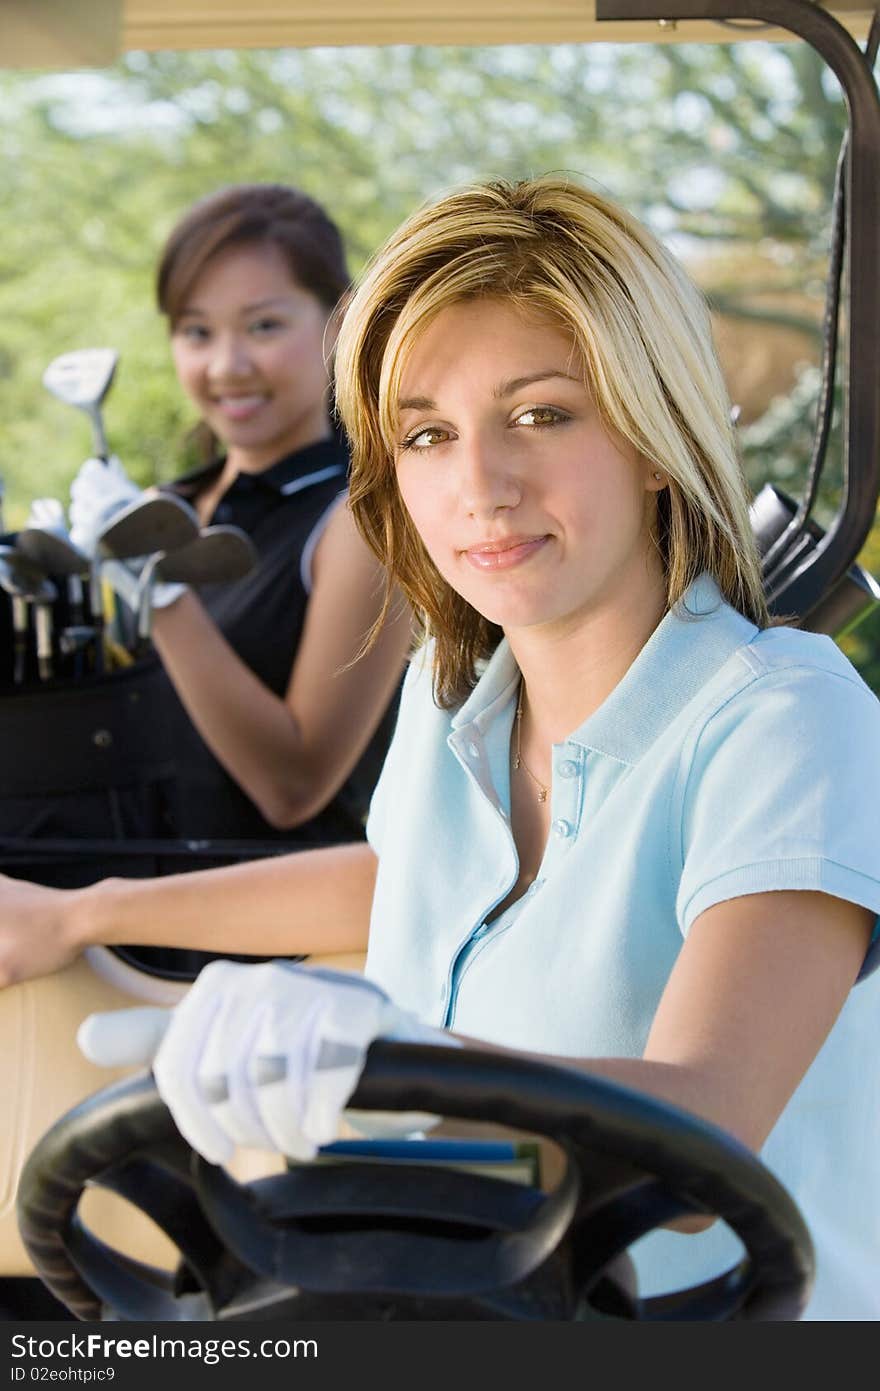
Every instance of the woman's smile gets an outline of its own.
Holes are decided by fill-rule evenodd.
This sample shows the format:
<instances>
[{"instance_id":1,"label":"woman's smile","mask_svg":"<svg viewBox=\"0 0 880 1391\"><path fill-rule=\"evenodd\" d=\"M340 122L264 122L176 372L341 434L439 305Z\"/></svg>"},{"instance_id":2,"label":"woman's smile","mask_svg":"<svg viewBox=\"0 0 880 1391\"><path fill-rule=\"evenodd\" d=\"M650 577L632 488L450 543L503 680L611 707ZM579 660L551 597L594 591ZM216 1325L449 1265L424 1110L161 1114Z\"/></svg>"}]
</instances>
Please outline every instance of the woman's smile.
<instances>
[{"instance_id":1,"label":"woman's smile","mask_svg":"<svg viewBox=\"0 0 880 1391\"><path fill-rule=\"evenodd\" d=\"M494 541L476 544L467 548L463 553L469 562L478 570L487 571L507 569L520 565L541 551L551 539L547 534L538 536L510 537Z\"/></svg>"},{"instance_id":2,"label":"woman's smile","mask_svg":"<svg viewBox=\"0 0 880 1391\"><path fill-rule=\"evenodd\" d=\"M216 409L231 421L240 422L254 417L269 399L268 393L254 393L244 395L220 395L212 398Z\"/></svg>"}]
</instances>

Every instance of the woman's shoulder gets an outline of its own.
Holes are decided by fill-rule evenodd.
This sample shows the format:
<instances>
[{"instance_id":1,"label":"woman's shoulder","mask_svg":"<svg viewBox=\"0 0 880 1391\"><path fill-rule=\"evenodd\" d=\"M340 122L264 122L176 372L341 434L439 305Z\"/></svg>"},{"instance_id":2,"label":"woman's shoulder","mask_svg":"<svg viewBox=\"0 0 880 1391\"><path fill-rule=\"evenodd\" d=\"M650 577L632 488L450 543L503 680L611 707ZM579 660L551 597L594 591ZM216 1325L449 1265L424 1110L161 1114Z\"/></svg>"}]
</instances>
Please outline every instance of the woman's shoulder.
<instances>
[{"instance_id":1,"label":"woman's shoulder","mask_svg":"<svg viewBox=\"0 0 880 1391\"><path fill-rule=\"evenodd\" d=\"M759 760L752 765L756 777L762 776L762 757L799 765L812 761L831 767L852 763L854 754L864 758L863 768L880 770L880 701L832 638L785 626L777 626L758 631L737 649L703 697L692 721L690 747L700 758L719 753L723 746L728 755Z\"/></svg>"},{"instance_id":2,"label":"woman's shoulder","mask_svg":"<svg viewBox=\"0 0 880 1391\"><path fill-rule=\"evenodd\" d=\"M411 652L404 678L401 694L401 712L406 711L414 717L418 715L423 716L432 710L436 713L440 713L434 699L435 641L431 638L424 638ZM449 718L449 712L443 711L443 715Z\"/></svg>"},{"instance_id":3,"label":"woman's shoulder","mask_svg":"<svg viewBox=\"0 0 880 1391\"><path fill-rule=\"evenodd\" d=\"M739 650L738 654L756 680L772 685L789 686L817 699L825 695L832 699L834 692L846 687L880 711L880 701L832 637L778 624L761 630Z\"/></svg>"}]
</instances>

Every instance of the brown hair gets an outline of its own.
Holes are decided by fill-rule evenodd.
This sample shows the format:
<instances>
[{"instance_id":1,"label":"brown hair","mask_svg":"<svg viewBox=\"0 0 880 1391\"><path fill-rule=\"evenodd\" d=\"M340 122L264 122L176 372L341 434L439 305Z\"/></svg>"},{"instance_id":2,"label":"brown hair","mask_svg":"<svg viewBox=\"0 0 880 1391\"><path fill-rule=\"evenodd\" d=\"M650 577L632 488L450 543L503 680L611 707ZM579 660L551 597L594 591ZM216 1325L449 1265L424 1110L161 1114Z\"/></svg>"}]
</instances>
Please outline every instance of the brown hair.
<instances>
[{"instance_id":1,"label":"brown hair","mask_svg":"<svg viewBox=\"0 0 880 1391\"><path fill-rule=\"evenodd\" d=\"M731 605L763 627L769 621L748 513L748 492L736 452L728 398L714 349L706 302L678 263L639 222L619 206L567 179L545 178L514 183L493 182L452 193L412 215L374 257L344 315L336 351L337 404L352 444L351 505L358 528L387 571L386 612L396 582L408 597L427 635L434 639L434 698L447 709L463 700L477 679L477 664L495 649L500 631L464 601L436 571L402 503L396 481L395 458L399 382L411 348L423 330L444 308L467 299L493 296L556 322L571 332L585 365L588 384L605 423L664 473L668 485L658 494L657 543L663 560L669 607L678 602L697 575L707 570Z\"/></svg>"},{"instance_id":2,"label":"brown hair","mask_svg":"<svg viewBox=\"0 0 880 1391\"><path fill-rule=\"evenodd\" d=\"M174 226L160 255L156 276L156 305L173 330L200 275L212 258L233 247L273 245L283 255L293 279L332 312L349 287L350 279L341 232L321 206L305 193L283 184L237 184L219 189L196 202ZM203 463L211 459L216 450L217 439L203 422L191 434L190 439Z\"/></svg>"},{"instance_id":3,"label":"brown hair","mask_svg":"<svg viewBox=\"0 0 880 1391\"><path fill-rule=\"evenodd\" d=\"M159 309L173 327L199 275L214 256L232 247L267 243L277 247L285 258L293 278L331 311L351 283L340 231L320 205L303 192L281 184L241 184L222 188L196 202L173 228L160 255L156 278L156 298Z\"/></svg>"}]
</instances>

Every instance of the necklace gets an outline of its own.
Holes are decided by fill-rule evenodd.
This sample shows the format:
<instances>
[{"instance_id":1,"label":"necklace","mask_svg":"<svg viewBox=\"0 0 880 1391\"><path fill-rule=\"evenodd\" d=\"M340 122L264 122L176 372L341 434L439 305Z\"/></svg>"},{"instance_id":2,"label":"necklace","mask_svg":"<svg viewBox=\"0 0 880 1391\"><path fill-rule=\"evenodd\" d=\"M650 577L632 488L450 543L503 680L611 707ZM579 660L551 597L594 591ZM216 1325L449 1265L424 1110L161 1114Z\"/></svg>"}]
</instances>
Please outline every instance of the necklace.
<instances>
[{"instance_id":1,"label":"necklace","mask_svg":"<svg viewBox=\"0 0 880 1391\"><path fill-rule=\"evenodd\" d=\"M521 754L521 731L522 717L523 683L521 678L515 718L516 730L516 738L513 765L515 770L522 769L537 789L538 793L537 799L540 804L547 802L548 788L542 784L526 765Z\"/></svg>"}]
</instances>

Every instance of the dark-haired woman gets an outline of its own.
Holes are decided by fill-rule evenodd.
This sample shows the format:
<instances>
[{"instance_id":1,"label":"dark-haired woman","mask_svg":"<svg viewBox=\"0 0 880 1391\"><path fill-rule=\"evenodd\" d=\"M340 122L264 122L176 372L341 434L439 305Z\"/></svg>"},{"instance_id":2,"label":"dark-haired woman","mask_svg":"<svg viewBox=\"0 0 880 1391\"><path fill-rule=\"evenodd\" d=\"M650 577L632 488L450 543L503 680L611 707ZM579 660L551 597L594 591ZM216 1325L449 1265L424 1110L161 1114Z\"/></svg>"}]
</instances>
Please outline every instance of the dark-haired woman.
<instances>
[{"instance_id":1,"label":"dark-haired woman","mask_svg":"<svg viewBox=\"0 0 880 1391\"><path fill-rule=\"evenodd\" d=\"M401 616L385 624L380 640L365 658L351 667L380 610L381 570L355 528L346 504L347 453L332 425L328 363L333 345L329 316L350 283L340 233L321 207L295 188L259 184L227 187L197 202L172 230L159 261L156 299L169 324L174 363L181 386L197 409L204 466L171 485L195 507L202 524L233 523L248 532L260 553L257 567L236 583L191 589L161 587L155 605L152 640L170 684L163 718L170 722L177 773L172 833L185 837L336 842L361 834L361 819L384 748L382 723L399 681L409 637L409 622ZM71 519L74 538L86 546L114 508L138 494L119 466L88 460L71 487ZM132 578L117 566L117 580L123 588Z\"/></svg>"}]
</instances>

